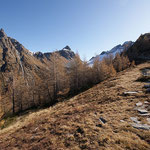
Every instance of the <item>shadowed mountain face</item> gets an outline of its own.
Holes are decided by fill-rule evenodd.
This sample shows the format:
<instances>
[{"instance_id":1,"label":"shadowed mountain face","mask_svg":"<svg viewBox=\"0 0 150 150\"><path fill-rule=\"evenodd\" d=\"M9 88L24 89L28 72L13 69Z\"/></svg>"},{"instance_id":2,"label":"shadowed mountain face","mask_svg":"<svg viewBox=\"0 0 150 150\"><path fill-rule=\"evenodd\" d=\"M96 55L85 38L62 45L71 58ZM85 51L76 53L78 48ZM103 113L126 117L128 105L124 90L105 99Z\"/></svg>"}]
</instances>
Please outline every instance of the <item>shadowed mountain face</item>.
<instances>
[{"instance_id":1,"label":"shadowed mountain face","mask_svg":"<svg viewBox=\"0 0 150 150\"><path fill-rule=\"evenodd\" d=\"M12 38L8 37L7 36L1 28L0 33L0 53L1 57L0 62L1 71L4 72L8 71L9 72L14 69L17 69L23 71L25 69L24 67L28 68L29 66L28 67L29 63L32 67L37 63L34 62L38 61L33 57L31 52L28 50L16 40Z\"/></svg>"},{"instance_id":2,"label":"shadowed mountain face","mask_svg":"<svg viewBox=\"0 0 150 150\"><path fill-rule=\"evenodd\" d=\"M15 108L14 112L16 112L27 109L31 107L36 106L43 105L47 103L51 103L50 100L51 100L50 93L49 89L51 84L50 82L51 76L51 70L52 66L51 57L52 53L44 53L44 54L40 52L34 54L34 55L21 44L16 40L7 36L2 28L0 31L0 90L1 94L0 101L0 117L6 112L8 113L12 113L13 107ZM59 54L60 54L60 62L62 62L62 64L68 63L74 56L75 55L73 51L68 46L63 49L59 51L55 52Z\"/></svg>"},{"instance_id":3,"label":"shadowed mountain face","mask_svg":"<svg viewBox=\"0 0 150 150\"><path fill-rule=\"evenodd\" d=\"M150 33L146 33L146 34L140 36L137 40L126 52L126 53L131 61L134 60L137 62L135 63L139 63L144 62L148 60L150 60Z\"/></svg>"}]
</instances>

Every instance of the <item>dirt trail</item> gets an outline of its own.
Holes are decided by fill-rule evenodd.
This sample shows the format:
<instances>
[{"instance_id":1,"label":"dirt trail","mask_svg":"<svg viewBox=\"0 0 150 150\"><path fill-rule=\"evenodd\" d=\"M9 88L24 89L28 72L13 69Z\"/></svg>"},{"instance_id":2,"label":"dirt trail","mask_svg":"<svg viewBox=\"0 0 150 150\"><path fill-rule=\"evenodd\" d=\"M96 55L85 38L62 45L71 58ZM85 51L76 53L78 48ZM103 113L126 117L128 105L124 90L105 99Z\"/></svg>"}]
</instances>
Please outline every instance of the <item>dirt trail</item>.
<instances>
[{"instance_id":1,"label":"dirt trail","mask_svg":"<svg viewBox=\"0 0 150 150\"><path fill-rule=\"evenodd\" d=\"M119 73L116 77L107 80L82 93L67 101L59 103L52 107L41 111L32 113L24 117L20 117L17 122L13 125L1 131L0 132L0 149L6 149L4 150L14 149L16 150L21 149L36 150L40 149L59 150L76 150L81 149L96 150L100 149L115 150L127 149L144 150L150 150L150 131L146 130L142 130L136 129L131 126L131 122L130 118L138 115L137 111L134 108L136 103L140 101L142 102L146 101L150 101L150 95L143 92L131 95L126 96L122 93L129 91L142 91L144 83L138 82L134 82L141 76L139 69L150 66L150 64L146 63ZM99 119L100 117L106 120L106 123L101 123ZM144 116L141 121L145 122Z\"/></svg>"}]
</instances>

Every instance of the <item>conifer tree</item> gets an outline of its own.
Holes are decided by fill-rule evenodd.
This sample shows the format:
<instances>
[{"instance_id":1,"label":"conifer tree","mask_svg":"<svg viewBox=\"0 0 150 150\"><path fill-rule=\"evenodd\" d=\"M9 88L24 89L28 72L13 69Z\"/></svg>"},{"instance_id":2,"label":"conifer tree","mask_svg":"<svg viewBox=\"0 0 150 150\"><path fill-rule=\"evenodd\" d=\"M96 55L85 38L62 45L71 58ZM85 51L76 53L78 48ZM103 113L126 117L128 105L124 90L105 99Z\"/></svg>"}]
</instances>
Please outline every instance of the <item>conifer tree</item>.
<instances>
[{"instance_id":1,"label":"conifer tree","mask_svg":"<svg viewBox=\"0 0 150 150\"><path fill-rule=\"evenodd\" d=\"M79 54L76 54L74 58L70 63L69 66L69 71L68 69L69 73L70 89L71 91L75 93L79 90L80 90L82 86L81 87L82 83L82 74L83 64L80 58Z\"/></svg>"},{"instance_id":2,"label":"conifer tree","mask_svg":"<svg viewBox=\"0 0 150 150\"><path fill-rule=\"evenodd\" d=\"M64 89L65 87L66 81L67 79L66 80L67 75L66 77L65 63L63 61L62 63L61 56L56 52L54 52L51 56L51 67L50 72L51 70L50 74L51 82L53 89L53 99L56 101L58 94L58 92Z\"/></svg>"}]
</instances>

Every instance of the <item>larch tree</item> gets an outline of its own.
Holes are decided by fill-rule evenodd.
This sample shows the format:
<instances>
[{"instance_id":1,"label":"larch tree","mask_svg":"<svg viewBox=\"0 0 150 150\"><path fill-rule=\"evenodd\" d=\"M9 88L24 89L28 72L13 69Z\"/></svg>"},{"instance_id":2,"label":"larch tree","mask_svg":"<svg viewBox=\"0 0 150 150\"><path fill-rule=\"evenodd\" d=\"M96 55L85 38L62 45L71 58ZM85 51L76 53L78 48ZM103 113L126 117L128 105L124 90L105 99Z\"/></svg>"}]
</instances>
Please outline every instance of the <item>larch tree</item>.
<instances>
[{"instance_id":1,"label":"larch tree","mask_svg":"<svg viewBox=\"0 0 150 150\"><path fill-rule=\"evenodd\" d=\"M121 58L122 62L122 68L123 70L129 67L130 66L130 62L127 56L122 55L121 57L122 59Z\"/></svg>"},{"instance_id":2,"label":"larch tree","mask_svg":"<svg viewBox=\"0 0 150 150\"><path fill-rule=\"evenodd\" d=\"M104 62L107 66L107 77L111 77L116 75L116 71L113 65L113 62L114 56L111 54L109 55L108 56L103 58L103 64Z\"/></svg>"},{"instance_id":3,"label":"larch tree","mask_svg":"<svg viewBox=\"0 0 150 150\"><path fill-rule=\"evenodd\" d=\"M57 52L55 52L51 55L50 59L51 61L50 76L53 89L53 94L54 104L57 99L58 93L58 92L64 89L65 88L66 74L65 67L65 63L62 62L61 57Z\"/></svg>"},{"instance_id":4,"label":"larch tree","mask_svg":"<svg viewBox=\"0 0 150 150\"><path fill-rule=\"evenodd\" d=\"M92 70L93 74L94 75L92 75L94 79L93 82L93 83L97 83L100 82L100 62L99 57L96 57L94 60L94 62L92 68L93 72Z\"/></svg>"},{"instance_id":5,"label":"larch tree","mask_svg":"<svg viewBox=\"0 0 150 150\"><path fill-rule=\"evenodd\" d=\"M92 71L88 64L86 60L84 60L82 64L82 77L81 82L82 80L82 86L84 87L88 87L88 85L90 85L92 81Z\"/></svg>"},{"instance_id":6,"label":"larch tree","mask_svg":"<svg viewBox=\"0 0 150 150\"><path fill-rule=\"evenodd\" d=\"M83 69L82 71L83 67L83 62L81 60L79 55L77 54L76 54L72 61L69 63L68 71L70 84L70 91L74 92L75 93L79 90L81 89L82 85L82 79Z\"/></svg>"},{"instance_id":7,"label":"larch tree","mask_svg":"<svg viewBox=\"0 0 150 150\"><path fill-rule=\"evenodd\" d=\"M114 67L117 72L122 71L122 61L121 57L119 53L117 53L113 63L114 65Z\"/></svg>"}]
</instances>

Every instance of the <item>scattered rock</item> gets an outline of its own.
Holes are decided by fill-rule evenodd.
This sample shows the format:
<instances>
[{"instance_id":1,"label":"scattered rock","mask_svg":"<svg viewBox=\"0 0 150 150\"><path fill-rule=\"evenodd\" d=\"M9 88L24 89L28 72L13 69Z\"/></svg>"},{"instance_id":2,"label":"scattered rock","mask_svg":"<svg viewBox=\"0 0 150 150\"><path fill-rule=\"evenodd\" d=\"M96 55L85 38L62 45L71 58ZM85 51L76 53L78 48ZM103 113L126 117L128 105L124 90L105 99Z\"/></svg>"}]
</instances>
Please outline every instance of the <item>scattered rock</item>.
<instances>
[{"instance_id":1,"label":"scattered rock","mask_svg":"<svg viewBox=\"0 0 150 150\"><path fill-rule=\"evenodd\" d=\"M144 85L144 88L150 88L150 85Z\"/></svg>"},{"instance_id":2,"label":"scattered rock","mask_svg":"<svg viewBox=\"0 0 150 150\"><path fill-rule=\"evenodd\" d=\"M104 118L100 117L99 119L101 122L101 123L105 124L107 122Z\"/></svg>"},{"instance_id":3,"label":"scattered rock","mask_svg":"<svg viewBox=\"0 0 150 150\"><path fill-rule=\"evenodd\" d=\"M36 127L34 131L37 131L38 130L38 126L37 129Z\"/></svg>"},{"instance_id":4,"label":"scattered rock","mask_svg":"<svg viewBox=\"0 0 150 150\"><path fill-rule=\"evenodd\" d=\"M136 102L136 106L139 106L137 107L142 106L142 102L138 102L137 104Z\"/></svg>"},{"instance_id":5,"label":"scattered rock","mask_svg":"<svg viewBox=\"0 0 150 150\"><path fill-rule=\"evenodd\" d=\"M145 83L150 84L150 81L145 81Z\"/></svg>"},{"instance_id":6,"label":"scattered rock","mask_svg":"<svg viewBox=\"0 0 150 150\"><path fill-rule=\"evenodd\" d=\"M123 92L126 94L134 94L139 93L134 91L130 91L128 92Z\"/></svg>"},{"instance_id":7,"label":"scattered rock","mask_svg":"<svg viewBox=\"0 0 150 150\"><path fill-rule=\"evenodd\" d=\"M126 96L128 95L137 94L138 92L133 91L130 91L122 93Z\"/></svg>"},{"instance_id":8,"label":"scattered rock","mask_svg":"<svg viewBox=\"0 0 150 150\"><path fill-rule=\"evenodd\" d=\"M148 101L144 101L144 104L149 104L149 102Z\"/></svg>"},{"instance_id":9,"label":"scattered rock","mask_svg":"<svg viewBox=\"0 0 150 150\"><path fill-rule=\"evenodd\" d=\"M135 109L135 110L142 109L143 110L144 108L144 111L147 107L147 105L143 104L145 105L140 106L136 108Z\"/></svg>"},{"instance_id":10,"label":"scattered rock","mask_svg":"<svg viewBox=\"0 0 150 150\"><path fill-rule=\"evenodd\" d=\"M139 120L135 117L130 117L130 119L134 122L138 124L141 122L139 121L137 121Z\"/></svg>"},{"instance_id":11,"label":"scattered rock","mask_svg":"<svg viewBox=\"0 0 150 150\"><path fill-rule=\"evenodd\" d=\"M102 127L102 124L98 124L95 126L99 127Z\"/></svg>"},{"instance_id":12,"label":"scattered rock","mask_svg":"<svg viewBox=\"0 0 150 150\"><path fill-rule=\"evenodd\" d=\"M120 120L120 122L124 123L125 121L124 120Z\"/></svg>"},{"instance_id":13,"label":"scattered rock","mask_svg":"<svg viewBox=\"0 0 150 150\"><path fill-rule=\"evenodd\" d=\"M85 133L84 132L84 130L82 128L78 127L76 131L81 134Z\"/></svg>"},{"instance_id":14,"label":"scattered rock","mask_svg":"<svg viewBox=\"0 0 150 150\"><path fill-rule=\"evenodd\" d=\"M148 123L150 124L150 118L147 118Z\"/></svg>"},{"instance_id":15,"label":"scattered rock","mask_svg":"<svg viewBox=\"0 0 150 150\"><path fill-rule=\"evenodd\" d=\"M145 109L137 109L140 114L147 114L149 112Z\"/></svg>"},{"instance_id":16,"label":"scattered rock","mask_svg":"<svg viewBox=\"0 0 150 150\"><path fill-rule=\"evenodd\" d=\"M150 116L150 113L145 113L147 114L138 114L141 116Z\"/></svg>"},{"instance_id":17,"label":"scattered rock","mask_svg":"<svg viewBox=\"0 0 150 150\"><path fill-rule=\"evenodd\" d=\"M146 91L147 92L149 93L150 92L150 88L147 88Z\"/></svg>"},{"instance_id":18,"label":"scattered rock","mask_svg":"<svg viewBox=\"0 0 150 150\"><path fill-rule=\"evenodd\" d=\"M131 124L134 128L146 130L150 130L150 126L146 124L142 124L135 123Z\"/></svg>"}]
</instances>

